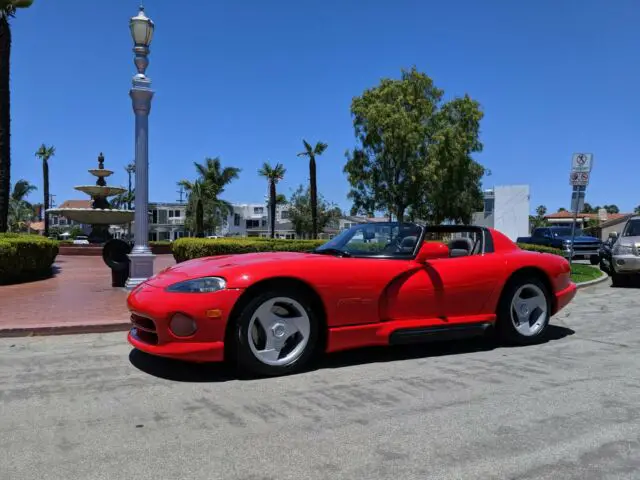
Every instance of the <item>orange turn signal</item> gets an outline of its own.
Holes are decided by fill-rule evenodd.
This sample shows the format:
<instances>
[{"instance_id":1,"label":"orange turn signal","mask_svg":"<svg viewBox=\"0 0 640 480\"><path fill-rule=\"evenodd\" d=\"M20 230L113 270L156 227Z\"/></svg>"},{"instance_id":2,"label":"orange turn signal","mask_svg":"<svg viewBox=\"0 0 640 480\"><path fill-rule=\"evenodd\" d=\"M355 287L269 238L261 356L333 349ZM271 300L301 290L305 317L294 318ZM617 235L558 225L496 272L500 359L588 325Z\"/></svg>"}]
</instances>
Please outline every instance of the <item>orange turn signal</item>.
<instances>
[{"instance_id":1,"label":"orange turn signal","mask_svg":"<svg viewBox=\"0 0 640 480\"><path fill-rule=\"evenodd\" d=\"M219 309L212 309L206 311L206 316L209 318L218 318L222 316L222 311Z\"/></svg>"}]
</instances>

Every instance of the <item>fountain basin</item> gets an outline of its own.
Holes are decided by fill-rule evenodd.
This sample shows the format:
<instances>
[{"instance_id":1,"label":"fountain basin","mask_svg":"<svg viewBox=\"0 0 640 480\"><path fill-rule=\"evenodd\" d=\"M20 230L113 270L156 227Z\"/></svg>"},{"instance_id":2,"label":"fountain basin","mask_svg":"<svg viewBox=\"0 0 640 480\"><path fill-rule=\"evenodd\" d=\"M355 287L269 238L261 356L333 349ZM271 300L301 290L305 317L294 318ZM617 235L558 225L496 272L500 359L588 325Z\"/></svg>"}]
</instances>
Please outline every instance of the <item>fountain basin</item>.
<instances>
[{"instance_id":1,"label":"fountain basin","mask_svg":"<svg viewBox=\"0 0 640 480\"><path fill-rule=\"evenodd\" d=\"M94 185L87 185L85 186L77 186L73 188L77 190L87 194L93 197L108 197L118 195L127 191L127 189L119 187L115 187Z\"/></svg>"},{"instance_id":2,"label":"fountain basin","mask_svg":"<svg viewBox=\"0 0 640 480\"><path fill-rule=\"evenodd\" d=\"M51 213L60 215L80 223L92 225L116 225L129 223L133 221L134 217L135 211L131 210L105 209L81 208L69 208L57 209L48 209L46 213Z\"/></svg>"},{"instance_id":3,"label":"fountain basin","mask_svg":"<svg viewBox=\"0 0 640 480\"><path fill-rule=\"evenodd\" d=\"M110 170L104 169L91 169L87 171L97 177L107 177L113 174L114 172Z\"/></svg>"}]
</instances>

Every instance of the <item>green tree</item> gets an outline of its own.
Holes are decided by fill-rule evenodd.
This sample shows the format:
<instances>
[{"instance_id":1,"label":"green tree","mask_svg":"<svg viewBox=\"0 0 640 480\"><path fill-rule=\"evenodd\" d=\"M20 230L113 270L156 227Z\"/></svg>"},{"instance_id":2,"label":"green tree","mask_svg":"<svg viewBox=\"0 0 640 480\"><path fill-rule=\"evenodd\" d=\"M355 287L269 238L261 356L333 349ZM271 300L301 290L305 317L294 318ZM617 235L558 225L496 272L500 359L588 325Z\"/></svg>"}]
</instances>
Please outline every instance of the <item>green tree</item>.
<instances>
[{"instance_id":1,"label":"green tree","mask_svg":"<svg viewBox=\"0 0 640 480\"><path fill-rule=\"evenodd\" d=\"M604 208L607 212L609 214L616 214L620 213L619 207L617 205L613 204L609 205L605 205L601 208Z\"/></svg>"},{"instance_id":2,"label":"green tree","mask_svg":"<svg viewBox=\"0 0 640 480\"><path fill-rule=\"evenodd\" d=\"M51 157L55 155L55 147L53 146L48 147L43 143L37 151L36 150L35 156L41 159L43 171L43 182L44 204L44 236L48 238L49 232L49 216L46 212L49 208L50 195L49 194L49 167L48 162Z\"/></svg>"},{"instance_id":3,"label":"green tree","mask_svg":"<svg viewBox=\"0 0 640 480\"><path fill-rule=\"evenodd\" d=\"M11 154L10 142L11 138L10 127L11 122L10 111L11 100L10 95L10 58L12 42L10 25L8 19L14 15L17 8L26 8L32 5L33 0L0 0L0 233L6 232L8 227L9 204L10 198L11 182L10 178Z\"/></svg>"},{"instance_id":4,"label":"green tree","mask_svg":"<svg viewBox=\"0 0 640 480\"><path fill-rule=\"evenodd\" d=\"M264 162L263 166L258 170L258 174L267 179L269 186L269 205L270 227L270 237L275 238L275 231L276 209L278 197L277 198L276 184L283 179L286 172L285 167L278 162L273 168L269 163Z\"/></svg>"},{"instance_id":5,"label":"green tree","mask_svg":"<svg viewBox=\"0 0 640 480\"><path fill-rule=\"evenodd\" d=\"M580 213L590 214L593 213L597 213L597 207L595 208L589 203L585 202L583 206L582 210Z\"/></svg>"},{"instance_id":6,"label":"green tree","mask_svg":"<svg viewBox=\"0 0 640 480\"><path fill-rule=\"evenodd\" d=\"M8 229L12 231L20 231L24 230L28 222L34 218L34 210L33 205L26 201L27 196L38 188L25 180L18 180L13 187L10 197L8 223Z\"/></svg>"},{"instance_id":7,"label":"green tree","mask_svg":"<svg viewBox=\"0 0 640 480\"><path fill-rule=\"evenodd\" d=\"M291 196L289 202L289 217L295 232L298 237L308 237L313 235L313 227L310 188L300 185ZM317 229L322 230L333 222L338 220L340 214L340 210L337 206L325 201L321 194L317 200Z\"/></svg>"},{"instance_id":8,"label":"green tree","mask_svg":"<svg viewBox=\"0 0 640 480\"><path fill-rule=\"evenodd\" d=\"M353 203L352 213L364 213L369 215L374 211L392 212L399 221L403 220L408 209L411 216L439 223L447 219L468 222L474 212L482 208L482 194L480 181L485 169L471 158L471 154L483 150L479 138L479 124L483 116L478 103L466 95L447 102L442 101L444 92L436 87L428 76L413 68L408 71L403 69L400 80L383 79L377 87L368 90L352 101L351 110L358 146L351 152L347 152L347 162L344 169L351 187L349 197Z\"/></svg>"},{"instance_id":9,"label":"green tree","mask_svg":"<svg viewBox=\"0 0 640 480\"><path fill-rule=\"evenodd\" d=\"M634 214L640 214L640 205L636 206L634 210Z\"/></svg>"},{"instance_id":10,"label":"green tree","mask_svg":"<svg viewBox=\"0 0 640 480\"><path fill-rule=\"evenodd\" d=\"M536 209L536 216L529 216L529 220L531 228L543 227L549 224L546 218L547 211L547 207L543 205L539 205Z\"/></svg>"},{"instance_id":11,"label":"green tree","mask_svg":"<svg viewBox=\"0 0 640 480\"><path fill-rule=\"evenodd\" d=\"M319 230L317 182L316 177L316 158L324 153L328 147L327 143L318 142L313 146L305 140L302 141L305 149L303 152L298 153L298 157L307 157L309 160L309 178L310 194L312 223L312 238L316 239Z\"/></svg>"},{"instance_id":12,"label":"green tree","mask_svg":"<svg viewBox=\"0 0 640 480\"><path fill-rule=\"evenodd\" d=\"M556 211L559 213L568 211L567 210L567 209L563 207L561 207Z\"/></svg>"},{"instance_id":13,"label":"green tree","mask_svg":"<svg viewBox=\"0 0 640 480\"><path fill-rule=\"evenodd\" d=\"M222 218L233 211L231 204L219 197L224 191L226 186L239 177L240 169L235 167L223 167L218 156L214 158L206 158L203 164L193 162L199 177L194 183L184 179L177 184L183 187L190 197L187 207L187 225L190 229L195 230L196 236L204 236L204 229L214 229L220 222Z\"/></svg>"}]
</instances>

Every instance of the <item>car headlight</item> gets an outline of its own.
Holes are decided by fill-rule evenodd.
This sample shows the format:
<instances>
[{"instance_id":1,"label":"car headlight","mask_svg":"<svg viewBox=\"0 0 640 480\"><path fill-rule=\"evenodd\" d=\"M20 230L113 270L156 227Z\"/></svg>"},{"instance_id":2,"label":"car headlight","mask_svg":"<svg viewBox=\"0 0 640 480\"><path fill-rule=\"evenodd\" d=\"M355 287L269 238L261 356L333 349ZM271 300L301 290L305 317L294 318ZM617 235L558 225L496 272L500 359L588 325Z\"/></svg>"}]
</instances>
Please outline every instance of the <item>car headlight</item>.
<instances>
[{"instance_id":1,"label":"car headlight","mask_svg":"<svg viewBox=\"0 0 640 480\"><path fill-rule=\"evenodd\" d=\"M226 288L226 282L223 278L217 277L203 277L184 281L173 284L166 288L166 291L177 293L209 293L218 291Z\"/></svg>"},{"instance_id":2,"label":"car headlight","mask_svg":"<svg viewBox=\"0 0 640 480\"><path fill-rule=\"evenodd\" d=\"M616 255L630 255L633 253L632 246L630 245L615 245L613 249L613 254Z\"/></svg>"}]
</instances>

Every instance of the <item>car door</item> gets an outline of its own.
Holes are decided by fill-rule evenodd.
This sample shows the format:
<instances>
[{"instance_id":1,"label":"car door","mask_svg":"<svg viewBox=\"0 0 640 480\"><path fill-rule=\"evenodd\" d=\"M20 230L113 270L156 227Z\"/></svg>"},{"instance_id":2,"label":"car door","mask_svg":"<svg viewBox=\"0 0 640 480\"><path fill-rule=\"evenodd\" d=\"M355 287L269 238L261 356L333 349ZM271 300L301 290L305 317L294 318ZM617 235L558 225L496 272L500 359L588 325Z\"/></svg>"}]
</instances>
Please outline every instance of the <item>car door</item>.
<instances>
[{"instance_id":1,"label":"car door","mask_svg":"<svg viewBox=\"0 0 640 480\"><path fill-rule=\"evenodd\" d=\"M552 238L550 230L547 228L538 228L533 231L532 240L534 240L534 243L545 246L550 246Z\"/></svg>"},{"instance_id":2,"label":"car door","mask_svg":"<svg viewBox=\"0 0 640 480\"><path fill-rule=\"evenodd\" d=\"M456 319L464 321L464 317L494 313L487 310L488 300L499 286L498 281L503 274L504 264L496 254L490 254L455 257L431 260L427 264L414 267L396 278L387 290L382 310L382 319L428 319L439 318L444 322Z\"/></svg>"}]
</instances>

